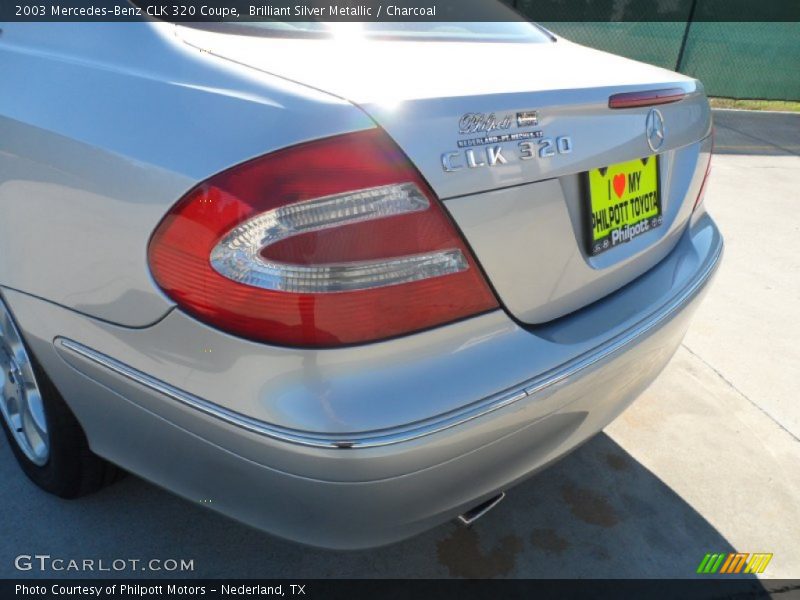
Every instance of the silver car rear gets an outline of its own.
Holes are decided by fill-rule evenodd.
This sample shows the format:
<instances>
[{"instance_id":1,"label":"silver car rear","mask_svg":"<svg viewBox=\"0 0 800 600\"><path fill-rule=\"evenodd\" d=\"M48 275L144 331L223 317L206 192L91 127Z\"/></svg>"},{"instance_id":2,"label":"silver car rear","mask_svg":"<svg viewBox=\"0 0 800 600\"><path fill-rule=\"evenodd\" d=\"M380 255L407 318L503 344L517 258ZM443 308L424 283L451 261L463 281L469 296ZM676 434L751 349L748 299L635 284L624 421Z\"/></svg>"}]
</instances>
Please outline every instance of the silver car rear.
<instances>
[{"instance_id":1,"label":"silver car rear","mask_svg":"<svg viewBox=\"0 0 800 600\"><path fill-rule=\"evenodd\" d=\"M296 40L180 28L179 35L189 44L212 54L346 98L361 108L402 147L444 202L471 244L506 308L524 323L541 323L565 315L610 293L651 268L671 251L685 228L704 177L710 150L711 114L701 83L685 76L582 47L560 38L530 43L447 43L395 41L367 42L363 31L345 29L338 40ZM664 225L608 254L591 257L585 242L587 213L582 178L587 171L657 154L648 144L645 121L655 105L666 133L658 148ZM681 101L614 109L608 103L613 95L666 90L683 95Z\"/></svg>"},{"instance_id":2,"label":"silver car rear","mask_svg":"<svg viewBox=\"0 0 800 600\"><path fill-rule=\"evenodd\" d=\"M0 37L0 77L19 94L0 96L0 256L0 280L4 300L42 377L54 384L47 405L62 407L94 454L191 499L212 498L208 507L284 537L326 547L357 548L393 542L465 513L467 520L512 486L600 431L656 377L675 351L722 254L722 238L701 201L711 148L710 109L699 81L581 47L531 27L528 39L514 41L476 36L474 23L446 39L375 39L362 29L340 28L334 36L277 36L233 28L218 30L151 22L126 24L13 24ZM353 343L306 345L269 339L269 326L258 334L228 328L222 318L236 300L222 293L206 313L185 302L189 294L203 294L209 279L191 280L186 291L163 283L177 271L155 269L153 249L163 228L185 217L179 210L250 165L354 136L380 139L413 176L431 209L441 210L465 258L456 271L469 272L488 285L492 308ZM660 208L658 225L612 248L593 247L588 173L639 160L657 167ZM313 183L336 174L311 161L296 180ZM405 307L389 303L367 308L371 318L389 320ZM315 327L314 302L300 303L298 330ZM42 485L41 471L20 459L29 476ZM57 422L48 415L50 435L59 440ZM210 253L199 261L204 269L214 262ZM92 486L70 486L73 495Z\"/></svg>"}]
</instances>

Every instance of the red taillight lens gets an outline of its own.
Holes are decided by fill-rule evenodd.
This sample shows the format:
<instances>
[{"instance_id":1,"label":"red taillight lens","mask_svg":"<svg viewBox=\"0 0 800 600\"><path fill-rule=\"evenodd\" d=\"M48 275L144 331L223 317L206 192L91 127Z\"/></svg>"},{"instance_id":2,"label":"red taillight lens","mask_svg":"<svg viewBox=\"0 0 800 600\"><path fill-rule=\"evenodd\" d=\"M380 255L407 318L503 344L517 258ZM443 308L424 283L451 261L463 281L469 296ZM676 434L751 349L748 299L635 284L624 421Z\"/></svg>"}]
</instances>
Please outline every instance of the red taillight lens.
<instances>
[{"instance_id":1,"label":"red taillight lens","mask_svg":"<svg viewBox=\"0 0 800 600\"><path fill-rule=\"evenodd\" d=\"M171 210L155 231L149 247L149 262L156 281L181 308L201 320L223 330L254 340L294 346L326 347L371 341L416 331L497 308L497 302L471 254L428 185L398 147L379 129L316 141L266 155L220 173L190 191Z\"/></svg>"},{"instance_id":2,"label":"red taillight lens","mask_svg":"<svg viewBox=\"0 0 800 600\"><path fill-rule=\"evenodd\" d=\"M710 173L711 172L713 152L715 136L715 130L712 128L711 139L711 147L708 154L708 160L706 166L704 177L693 208L693 212L701 204L704 198Z\"/></svg>"}]
</instances>

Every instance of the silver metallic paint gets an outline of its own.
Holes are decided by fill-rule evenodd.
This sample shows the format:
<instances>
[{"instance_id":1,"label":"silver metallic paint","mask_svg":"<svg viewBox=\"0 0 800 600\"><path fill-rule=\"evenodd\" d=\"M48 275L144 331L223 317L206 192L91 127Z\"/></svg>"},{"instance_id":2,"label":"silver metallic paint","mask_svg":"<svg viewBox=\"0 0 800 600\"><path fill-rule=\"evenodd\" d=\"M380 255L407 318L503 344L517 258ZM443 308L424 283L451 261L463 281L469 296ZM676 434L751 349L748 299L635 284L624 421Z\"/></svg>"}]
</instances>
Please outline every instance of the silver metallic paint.
<instances>
[{"instance_id":1,"label":"silver metallic paint","mask_svg":"<svg viewBox=\"0 0 800 600\"><path fill-rule=\"evenodd\" d=\"M107 385L120 386L120 377L68 352L58 355L52 341L59 336L70 338L177 388L239 414L295 432L345 436L396 429L447 416L555 371L579 357L594 354L597 348L648 319L655 307L664 307L715 260L722 240L708 216L699 219L669 256L645 276L609 298L556 323L526 331L500 311L381 344L337 350L289 350L243 341L205 326L175 310L155 327L132 330L85 318L57 306L16 292L5 291L5 296L41 357L53 356L46 366L53 371L70 364ZM309 453L301 449L283 453L265 437L244 432L243 436L214 438L218 444L236 443L237 453L245 442L256 454L272 448L271 463L280 462L283 468L332 474L340 472L335 462L307 460ZM97 411L97 403L76 392L66 396L100 453L114 452L115 438L107 435L107 414ZM186 419L186 409L174 401L165 402L126 384L125 396L141 398L144 407L168 419ZM468 450L465 446L411 442L425 446L425 451L409 459L404 468L411 470ZM215 419L198 414L190 418L198 435L208 436ZM545 414L557 408L557 399L546 394L535 401L536 410ZM498 432L498 420L484 439L489 442ZM385 469L378 459L373 468ZM502 427L517 427L515 420Z\"/></svg>"},{"instance_id":2,"label":"silver metallic paint","mask_svg":"<svg viewBox=\"0 0 800 600\"><path fill-rule=\"evenodd\" d=\"M280 442L234 427L138 385L90 361L64 361L51 340L52 318L66 310L17 293L8 294L11 305L24 321L32 324L28 335L35 352L54 375L88 433L94 450L141 476L190 499L213 498L210 508L279 535L306 543L335 548L358 548L390 543L432 527L505 490L583 442L611 421L654 379L680 344L692 313L707 286L699 285L696 296L640 337L626 352L616 353L548 389L460 427L451 428L424 438L386 447L345 450L306 448ZM586 327L586 319L596 323L624 312L635 322L641 316L642 298L649 307L655 297L671 297L675 281L692 281L714 270L722 241L709 217L702 215L666 261L634 285L630 292L613 296L548 331L530 332L514 327L501 312L465 322L482 354L484 373L488 375L519 355L516 341L552 338L552 344L573 347L582 336L599 334ZM422 361L415 382L420 392L407 398L410 402L429 403L441 400L425 387L430 380ZM480 331L504 318L509 325L501 352ZM402 420L403 407L376 395L373 400ZM440 333L458 337L458 325L420 334L430 339ZM529 371L540 368L546 355L527 353ZM457 379L451 381L454 394L469 392ZM187 319L184 331L203 327ZM85 337L101 340L95 326ZM249 373L245 364L234 367L243 375ZM71 331L69 315L61 323ZM77 328L86 320L73 317Z\"/></svg>"},{"instance_id":3,"label":"silver metallic paint","mask_svg":"<svg viewBox=\"0 0 800 600\"><path fill-rule=\"evenodd\" d=\"M56 338L56 345L78 355L148 388L152 391L169 397L176 401L236 426L281 441L313 447L348 449L369 448L404 443L461 425L532 396L540 394L548 388L576 376L596 363L607 359L615 353L621 352L687 305L707 283L716 268L722 249L721 244L706 265L678 294L648 317L596 348L589 354L578 357L554 371L543 374L532 381L522 383L511 389L458 410L427 421L380 431L359 433L354 435L342 434L337 436L286 429L236 413L169 385L101 353L69 339Z\"/></svg>"},{"instance_id":4,"label":"silver metallic paint","mask_svg":"<svg viewBox=\"0 0 800 600\"><path fill-rule=\"evenodd\" d=\"M444 203L479 258L504 306L522 322L539 323L559 317L600 298L624 285L654 266L675 247L692 213L693 204L702 184L711 141L709 136L701 143L692 144L660 155L660 172L663 225L607 253L592 257L587 253L584 195L579 175L564 176L535 183L452 199Z\"/></svg>"},{"instance_id":5,"label":"silver metallic paint","mask_svg":"<svg viewBox=\"0 0 800 600\"><path fill-rule=\"evenodd\" d=\"M176 39L171 24L151 23L7 23L0 39L0 80L6 93L0 95L0 206L4 207L0 228L0 255L24 255L27 268L16 268L7 261L0 261L0 284L48 299L86 314L132 327L143 327L160 319L174 304L153 285L146 259L146 241L168 209L190 188L217 172L269 151L312 139L373 127L375 123L347 101L195 51Z\"/></svg>"},{"instance_id":6,"label":"silver metallic paint","mask_svg":"<svg viewBox=\"0 0 800 600\"><path fill-rule=\"evenodd\" d=\"M679 87L688 94L682 102L659 107L671 128L662 152L692 144L710 133L711 113L701 82L683 75L587 48L561 39L556 43L529 44L427 43L401 41L370 44L357 38L337 41L252 38L178 27L175 34L192 46L270 74L346 98L364 110L398 142L442 199L577 173L651 154L644 129L648 108L609 110L608 99L614 93ZM546 137L571 136L575 151L546 160L521 161L495 168L467 169L451 174L442 169L442 153L458 150L459 122L465 113L512 114L536 109L539 123L531 129L543 130ZM446 64L446 70L424 66Z\"/></svg>"}]
</instances>

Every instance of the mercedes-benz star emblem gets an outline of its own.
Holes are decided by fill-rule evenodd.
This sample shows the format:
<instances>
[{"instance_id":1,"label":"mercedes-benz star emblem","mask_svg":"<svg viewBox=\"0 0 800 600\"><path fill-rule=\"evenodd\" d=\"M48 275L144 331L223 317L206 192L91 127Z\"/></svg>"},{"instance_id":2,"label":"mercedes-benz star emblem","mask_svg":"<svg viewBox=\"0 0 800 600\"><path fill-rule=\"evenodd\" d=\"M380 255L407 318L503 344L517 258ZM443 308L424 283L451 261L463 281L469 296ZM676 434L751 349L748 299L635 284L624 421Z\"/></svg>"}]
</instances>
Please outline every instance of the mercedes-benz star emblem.
<instances>
[{"instance_id":1,"label":"mercedes-benz star emblem","mask_svg":"<svg viewBox=\"0 0 800 600\"><path fill-rule=\"evenodd\" d=\"M657 152L661 147L665 140L665 133L663 116L660 111L654 108L649 111L646 121L646 135L648 144L653 152Z\"/></svg>"}]
</instances>

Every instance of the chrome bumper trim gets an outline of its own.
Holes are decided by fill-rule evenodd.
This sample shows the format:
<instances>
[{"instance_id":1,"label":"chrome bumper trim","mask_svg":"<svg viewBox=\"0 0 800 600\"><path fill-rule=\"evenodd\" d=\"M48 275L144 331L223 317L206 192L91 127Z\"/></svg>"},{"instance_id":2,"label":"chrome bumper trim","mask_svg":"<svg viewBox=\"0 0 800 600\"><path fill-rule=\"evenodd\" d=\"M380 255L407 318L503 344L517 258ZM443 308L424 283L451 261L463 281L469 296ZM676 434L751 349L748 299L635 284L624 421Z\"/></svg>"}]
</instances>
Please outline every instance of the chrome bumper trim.
<instances>
[{"instance_id":1,"label":"chrome bumper trim","mask_svg":"<svg viewBox=\"0 0 800 600\"><path fill-rule=\"evenodd\" d=\"M353 434L327 434L301 431L276 426L230 410L179 389L73 340L61 337L55 339L55 343L103 367L136 383L229 424L276 440L310 447L333 449L375 448L406 442L434 434L484 416L557 384L592 366L618 352L661 324L695 297L714 273L719 263L723 246L721 242L713 258L702 272L678 294L648 317L604 344L556 369L456 411L397 428Z\"/></svg>"}]
</instances>

